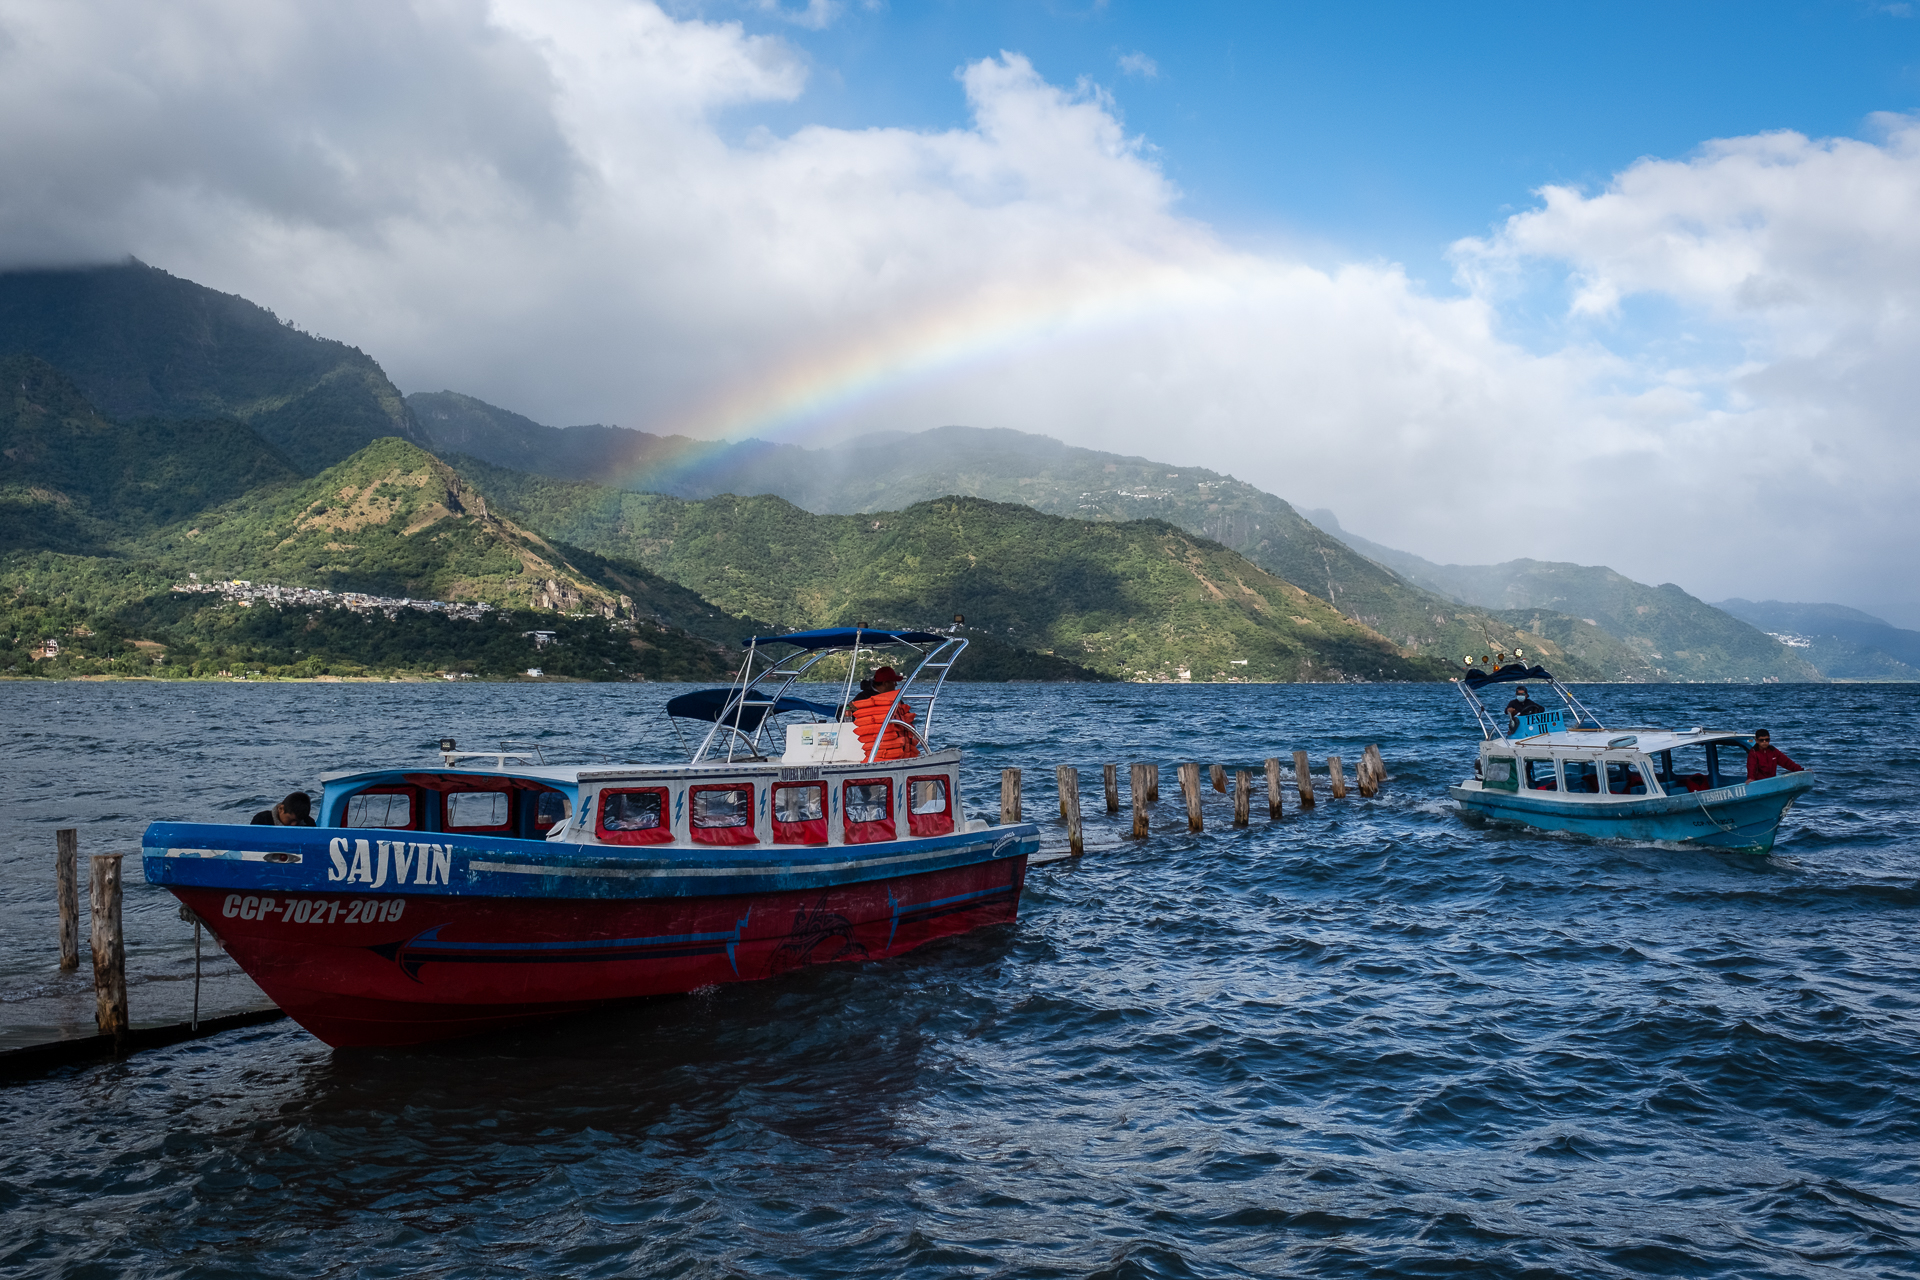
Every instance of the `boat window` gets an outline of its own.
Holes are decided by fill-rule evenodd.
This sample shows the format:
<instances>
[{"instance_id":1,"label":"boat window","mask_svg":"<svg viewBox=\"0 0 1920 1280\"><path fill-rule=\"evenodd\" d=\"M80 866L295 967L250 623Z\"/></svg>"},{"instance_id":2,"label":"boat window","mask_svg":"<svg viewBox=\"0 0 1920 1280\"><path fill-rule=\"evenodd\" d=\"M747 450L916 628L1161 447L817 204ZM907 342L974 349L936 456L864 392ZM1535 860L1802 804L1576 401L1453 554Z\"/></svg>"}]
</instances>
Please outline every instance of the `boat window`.
<instances>
[{"instance_id":1,"label":"boat window","mask_svg":"<svg viewBox=\"0 0 1920 1280\"><path fill-rule=\"evenodd\" d=\"M791 823L815 821L824 818L825 792L824 783L776 786L774 790L773 807L776 821Z\"/></svg>"},{"instance_id":2,"label":"boat window","mask_svg":"<svg viewBox=\"0 0 1920 1280\"><path fill-rule=\"evenodd\" d=\"M699 828L720 828L750 825L752 821L752 788L748 786L699 788L694 790L691 797L693 826Z\"/></svg>"},{"instance_id":3,"label":"boat window","mask_svg":"<svg viewBox=\"0 0 1920 1280\"><path fill-rule=\"evenodd\" d=\"M347 802L343 826L348 827L411 829L413 825L413 809L410 791L368 791L351 796Z\"/></svg>"},{"instance_id":4,"label":"boat window","mask_svg":"<svg viewBox=\"0 0 1920 1280\"><path fill-rule=\"evenodd\" d=\"M1710 769L1704 744L1692 743L1659 754L1660 767L1659 780L1669 792L1687 791L1696 792L1711 789Z\"/></svg>"},{"instance_id":5,"label":"boat window","mask_svg":"<svg viewBox=\"0 0 1920 1280\"><path fill-rule=\"evenodd\" d=\"M826 784L821 781L797 784L775 784L772 797L774 843L822 845L828 843L829 833L825 812L826 802Z\"/></svg>"},{"instance_id":6,"label":"boat window","mask_svg":"<svg viewBox=\"0 0 1920 1280\"><path fill-rule=\"evenodd\" d=\"M1607 761L1606 766L1608 795L1647 795L1647 787L1638 764L1630 761Z\"/></svg>"},{"instance_id":7,"label":"boat window","mask_svg":"<svg viewBox=\"0 0 1920 1280\"><path fill-rule=\"evenodd\" d=\"M886 782L848 784L846 791L846 808L848 822L882 822L888 820L890 803L890 784Z\"/></svg>"},{"instance_id":8,"label":"boat window","mask_svg":"<svg viewBox=\"0 0 1920 1280\"><path fill-rule=\"evenodd\" d=\"M910 779L911 796L910 812L916 814L943 813L947 808L947 779L939 776Z\"/></svg>"},{"instance_id":9,"label":"boat window","mask_svg":"<svg viewBox=\"0 0 1920 1280\"><path fill-rule=\"evenodd\" d=\"M481 829L505 827L509 822L510 798L506 791L464 791L446 793L446 829L471 831Z\"/></svg>"},{"instance_id":10,"label":"boat window","mask_svg":"<svg viewBox=\"0 0 1920 1280\"><path fill-rule=\"evenodd\" d=\"M949 780L946 776L922 776L908 778L909 798L908 824L910 835L922 837L949 834L954 830Z\"/></svg>"},{"instance_id":11,"label":"boat window","mask_svg":"<svg viewBox=\"0 0 1920 1280\"><path fill-rule=\"evenodd\" d=\"M1489 758L1486 764L1482 781L1484 788L1511 791L1517 790L1517 762L1515 758L1495 756Z\"/></svg>"},{"instance_id":12,"label":"boat window","mask_svg":"<svg viewBox=\"0 0 1920 1280\"><path fill-rule=\"evenodd\" d=\"M545 831L566 820L571 810L570 803L564 794L554 791L538 792L534 818L534 825L538 830Z\"/></svg>"},{"instance_id":13,"label":"boat window","mask_svg":"<svg viewBox=\"0 0 1920 1280\"><path fill-rule=\"evenodd\" d=\"M1715 787L1728 787L1747 781L1746 762L1749 747L1744 741L1728 740L1707 745L1713 763L1710 776Z\"/></svg>"},{"instance_id":14,"label":"boat window","mask_svg":"<svg viewBox=\"0 0 1920 1280\"><path fill-rule=\"evenodd\" d=\"M845 782L842 797L846 843L860 843L894 839L891 798L892 782L883 778Z\"/></svg>"},{"instance_id":15,"label":"boat window","mask_svg":"<svg viewBox=\"0 0 1920 1280\"><path fill-rule=\"evenodd\" d=\"M1527 789L1547 791L1557 790L1556 762L1550 758L1527 758L1525 762L1525 781Z\"/></svg>"},{"instance_id":16,"label":"boat window","mask_svg":"<svg viewBox=\"0 0 1920 1280\"><path fill-rule=\"evenodd\" d=\"M1591 760L1568 760L1563 762L1566 792L1577 794L1598 794L1600 790L1598 762Z\"/></svg>"},{"instance_id":17,"label":"boat window","mask_svg":"<svg viewBox=\"0 0 1920 1280\"><path fill-rule=\"evenodd\" d=\"M698 842L714 844L748 844L759 843L754 831L754 787L749 783L689 787L692 838Z\"/></svg>"},{"instance_id":18,"label":"boat window","mask_svg":"<svg viewBox=\"0 0 1920 1280\"><path fill-rule=\"evenodd\" d=\"M650 844L670 842L673 837L667 818L667 791L663 788L633 788L602 791L596 833L601 841L617 844Z\"/></svg>"}]
</instances>

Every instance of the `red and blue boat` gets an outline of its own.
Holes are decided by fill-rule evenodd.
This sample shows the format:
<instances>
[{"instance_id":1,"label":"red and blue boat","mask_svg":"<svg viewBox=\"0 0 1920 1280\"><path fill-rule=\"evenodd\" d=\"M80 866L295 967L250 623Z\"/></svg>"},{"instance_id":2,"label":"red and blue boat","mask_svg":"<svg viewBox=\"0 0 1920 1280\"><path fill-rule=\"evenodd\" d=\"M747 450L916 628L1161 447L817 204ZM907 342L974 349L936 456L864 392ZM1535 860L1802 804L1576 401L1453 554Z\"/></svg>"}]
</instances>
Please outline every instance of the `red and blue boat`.
<instances>
[{"instance_id":1,"label":"red and blue boat","mask_svg":"<svg viewBox=\"0 0 1920 1280\"><path fill-rule=\"evenodd\" d=\"M173 892L271 999L318 1038L335 1047L399 1046L467 1036L616 1002L776 977L807 965L889 958L939 938L1014 921L1037 826L968 820L962 807L960 750L930 746L939 693L966 640L933 632L844 628L750 639L735 683L671 699L668 715L700 731L686 764L550 765L537 750L462 751L448 738L435 758L412 765L325 775L316 827L154 822L143 837L145 877ZM855 674L877 652L900 664L900 686L870 742L855 730Z\"/></svg>"}]
</instances>

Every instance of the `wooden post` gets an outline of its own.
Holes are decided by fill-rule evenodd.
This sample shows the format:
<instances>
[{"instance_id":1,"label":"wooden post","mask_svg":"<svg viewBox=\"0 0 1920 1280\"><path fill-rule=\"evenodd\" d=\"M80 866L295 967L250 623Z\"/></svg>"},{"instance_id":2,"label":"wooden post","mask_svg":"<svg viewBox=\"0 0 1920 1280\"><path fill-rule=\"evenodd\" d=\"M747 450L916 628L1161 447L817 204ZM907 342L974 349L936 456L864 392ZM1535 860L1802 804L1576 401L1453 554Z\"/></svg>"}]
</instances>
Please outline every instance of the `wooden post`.
<instances>
[{"instance_id":1,"label":"wooden post","mask_svg":"<svg viewBox=\"0 0 1920 1280\"><path fill-rule=\"evenodd\" d=\"M1281 767L1279 759L1270 757L1264 761L1270 820L1278 820L1282 815L1283 809L1282 802Z\"/></svg>"},{"instance_id":2,"label":"wooden post","mask_svg":"<svg viewBox=\"0 0 1920 1280\"><path fill-rule=\"evenodd\" d=\"M1130 766L1130 790L1133 814L1133 837L1145 838L1149 835L1148 814L1148 764L1135 763Z\"/></svg>"},{"instance_id":3,"label":"wooden post","mask_svg":"<svg viewBox=\"0 0 1920 1280\"><path fill-rule=\"evenodd\" d=\"M56 830L56 886L59 920L60 970L64 972L77 970L78 924L77 885L77 829L66 828Z\"/></svg>"},{"instance_id":4,"label":"wooden post","mask_svg":"<svg viewBox=\"0 0 1920 1280\"><path fill-rule=\"evenodd\" d=\"M1296 750L1293 754L1298 792L1302 809L1309 809L1315 806L1315 800L1313 792L1307 753L1303 750Z\"/></svg>"},{"instance_id":5,"label":"wooden post","mask_svg":"<svg viewBox=\"0 0 1920 1280\"><path fill-rule=\"evenodd\" d=\"M125 952L121 924L121 855L93 855L90 860L91 947L95 978L97 1027L100 1033L114 1036L116 1055L124 1052L127 1029L127 996L125 978Z\"/></svg>"},{"instance_id":6,"label":"wooden post","mask_svg":"<svg viewBox=\"0 0 1920 1280\"><path fill-rule=\"evenodd\" d=\"M1105 794L1106 813L1110 815L1119 813L1118 765L1110 763L1103 766L1103 779Z\"/></svg>"},{"instance_id":7,"label":"wooden post","mask_svg":"<svg viewBox=\"0 0 1920 1280\"><path fill-rule=\"evenodd\" d=\"M1365 778L1360 787L1362 796L1369 797L1376 795L1385 778L1385 767L1376 744L1369 744L1364 751L1360 763L1365 772Z\"/></svg>"},{"instance_id":8,"label":"wooden post","mask_svg":"<svg viewBox=\"0 0 1920 1280\"><path fill-rule=\"evenodd\" d=\"M1242 769L1236 772L1235 778L1233 826L1238 827L1249 826L1250 795L1252 788L1252 777L1250 771Z\"/></svg>"},{"instance_id":9,"label":"wooden post","mask_svg":"<svg viewBox=\"0 0 1920 1280\"><path fill-rule=\"evenodd\" d=\"M1062 765L1057 767L1056 775L1063 815L1067 827L1070 853L1074 856L1081 856L1084 851L1079 794L1076 768Z\"/></svg>"},{"instance_id":10,"label":"wooden post","mask_svg":"<svg viewBox=\"0 0 1920 1280\"><path fill-rule=\"evenodd\" d=\"M1147 799L1150 804L1157 804L1160 798L1158 789L1159 771L1157 763L1151 763L1146 766L1148 771L1147 780Z\"/></svg>"},{"instance_id":11,"label":"wooden post","mask_svg":"<svg viewBox=\"0 0 1920 1280\"><path fill-rule=\"evenodd\" d=\"M1001 796L1000 819L1001 826L1022 821L1021 804L1021 771L1015 767L1001 770Z\"/></svg>"},{"instance_id":12,"label":"wooden post","mask_svg":"<svg viewBox=\"0 0 1920 1280\"><path fill-rule=\"evenodd\" d=\"M1196 833L1203 830L1199 766L1196 761L1178 765L1178 779L1187 809L1189 830Z\"/></svg>"},{"instance_id":13,"label":"wooden post","mask_svg":"<svg viewBox=\"0 0 1920 1280\"><path fill-rule=\"evenodd\" d=\"M1216 793L1226 794L1226 773L1224 765L1215 763L1210 768L1211 781Z\"/></svg>"},{"instance_id":14,"label":"wooden post","mask_svg":"<svg viewBox=\"0 0 1920 1280\"><path fill-rule=\"evenodd\" d=\"M1342 758L1338 755L1329 755L1328 760L1328 767L1332 797L1336 799L1345 798L1347 793Z\"/></svg>"}]
</instances>

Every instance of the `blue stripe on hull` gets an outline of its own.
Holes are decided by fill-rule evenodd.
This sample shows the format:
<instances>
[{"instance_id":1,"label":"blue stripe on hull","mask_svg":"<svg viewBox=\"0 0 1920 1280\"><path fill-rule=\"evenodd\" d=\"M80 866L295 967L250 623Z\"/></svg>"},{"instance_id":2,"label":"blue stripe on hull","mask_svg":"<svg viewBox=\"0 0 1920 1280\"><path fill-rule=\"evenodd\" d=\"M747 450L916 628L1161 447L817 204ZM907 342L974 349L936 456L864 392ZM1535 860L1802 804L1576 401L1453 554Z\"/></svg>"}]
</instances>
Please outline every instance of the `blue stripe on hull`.
<instances>
[{"instance_id":1,"label":"blue stripe on hull","mask_svg":"<svg viewBox=\"0 0 1920 1280\"><path fill-rule=\"evenodd\" d=\"M249 894L398 894L501 898L636 899L709 897L812 890L912 875L1037 853L1038 826L1024 823L950 835L852 846L669 848L623 848L429 832L172 823L153 823L143 837L143 866L149 883L223 889ZM398 873L402 855L381 845L406 846L406 875Z\"/></svg>"},{"instance_id":2,"label":"blue stripe on hull","mask_svg":"<svg viewBox=\"0 0 1920 1280\"><path fill-rule=\"evenodd\" d=\"M1812 776L1802 772L1703 793L1623 801L1598 798L1586 800L1453 787L1448 792L1465 810L1494 822L1567 832L1593 838L1690 843L1728 850L1766 852L1772 849L1781 819L1796 799L1812 787Z\"/></svg>"}]
</instances>

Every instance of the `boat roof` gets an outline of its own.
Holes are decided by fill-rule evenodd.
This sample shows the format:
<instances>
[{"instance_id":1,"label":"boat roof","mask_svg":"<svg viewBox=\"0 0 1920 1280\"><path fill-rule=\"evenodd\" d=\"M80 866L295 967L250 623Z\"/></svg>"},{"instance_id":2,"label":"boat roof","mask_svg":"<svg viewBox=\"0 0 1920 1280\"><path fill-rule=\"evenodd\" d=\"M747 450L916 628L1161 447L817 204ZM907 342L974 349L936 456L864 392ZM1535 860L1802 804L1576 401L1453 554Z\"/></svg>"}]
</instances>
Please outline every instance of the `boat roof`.
<instances>
[{"instance_id":1,"label":"boat roof","mask_svg":"<svg viewBox=\"0 0 1920 1280\"><path fill-rule=\"evenodd\" d=\"M841 627L797 632L774 636L749 637L742 642L743 648L781 643L809 651L893 643L918 645L941 643L950 637L925 631Z\"/></svg>"},{"instance_id":2,"label":"boat roof","mask_svg":"<svg viewBox=\"0 0 1920 1280\"><path fill-rule=\"evenodd\" d=\"M1499 738L1488 740L1487 745L1494 749L1575 748L1594 750L1628 750L1644 754L1651 754L1695 743L1735 740L1750 742L1752 736L1750 732L1696 727L1685 730L1639 727L1605 730L1568 730L1540 734L1525 738Z\"/></svg>"},{"instance_id":3,"label":"boat roof","mask_svg":"<svg viewBox=\"0 0 1920 1280\"><path fill-rule=\"evenodd\" d=\"M1552 684L1555 678L1539 664L1529 667L1522 663L1516 662L1500 666L1490 673L1471 668L1460 679L1469 688L1475 690L1494 684L1533 681Z\"/></svg>"},{"instance_id":4,"label":"boat roof","mask_svg":"<svg viewBox=\"0 0 1920 1280\"><path fill-rule=\"evenodd\" d=\"M373 785L406 783L416 785L505 782L544 784L564 789L584 783L627 778L706 778L718 775L777 775L794 769L777 759L761 761L717 761L693 764L620 762L562 765L508 763L500 765L444 765L425 763L418 766L336 771L320 774L322 784L363 781ZM816 776L869 773L879 770L891 772L901 768L943 768L959 760L959 748L951 747L910 758L877 762L836 762L806 767Z\"/></svg>"},{"instance_id":5,"label":"boat roof","mask_svg":"<svg viewBox=\"0 0 1920 1280\"><path fill-rule=\"evenodd\" d=\"M758 729L767 716L793 712L808 713L825 720L836 720L838 708L833 705L785 695L772 701L748 699L741 705L728 710L739 690L730 687L699 690L670 699L665 706L667 714L675 717L713 722L725 714L729 722L748 732Z\"/></svg>"}]
</instances>

